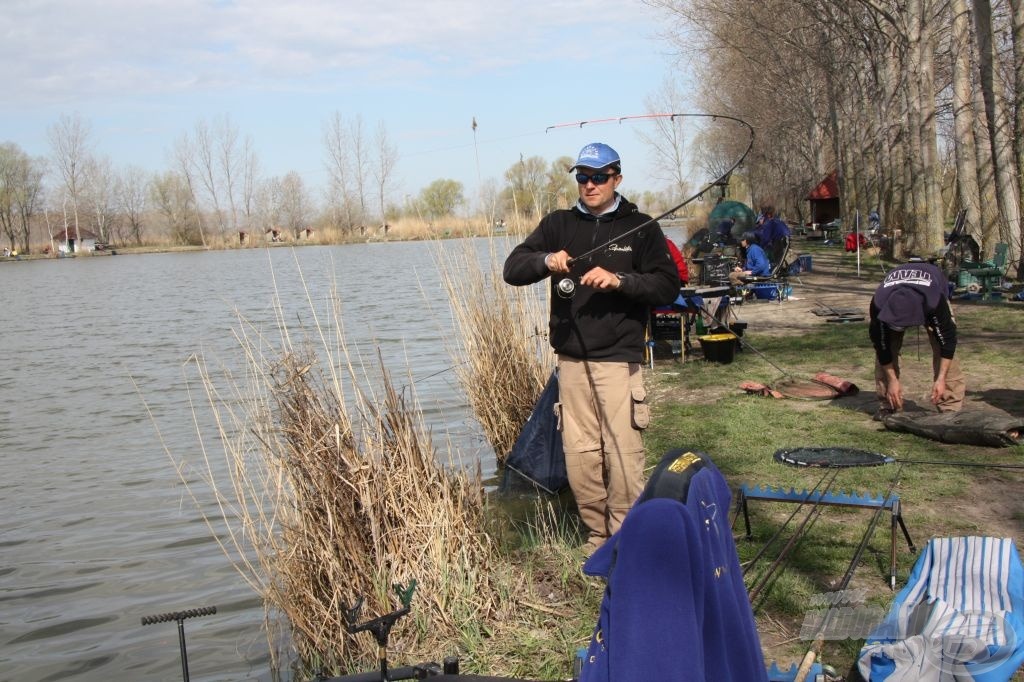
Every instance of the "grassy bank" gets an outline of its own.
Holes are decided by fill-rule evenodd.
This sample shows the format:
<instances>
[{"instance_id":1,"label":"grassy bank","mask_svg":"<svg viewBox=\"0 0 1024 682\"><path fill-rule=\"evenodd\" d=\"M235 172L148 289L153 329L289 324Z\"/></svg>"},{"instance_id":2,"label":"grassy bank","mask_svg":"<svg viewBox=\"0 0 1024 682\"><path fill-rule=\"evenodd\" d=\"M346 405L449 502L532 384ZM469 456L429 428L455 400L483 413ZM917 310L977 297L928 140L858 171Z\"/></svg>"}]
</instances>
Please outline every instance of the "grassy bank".
<instances>
[{"instance_id":1,"label":"grassy bank","mask_svg":"<svg viewBox=\"0 0 1024 682\"><path fill-rule=\"evenodd\" d=\"M452 471L453 456L423 426L412 394L366 386L363 374L349 358L338 310L321 311L322 328L289 331L282 320L279 340L254 335L243 321L239 337L249 363L247 375L223 387L202 368L203 387L224 431L216 435L231 465L231 480L213 480L211 468L201 473L236 532L226 550L264 600L270 616L282 616L293 655L306 680L314 672L373 668L377 652L371 637L350 634L339 610L366 596L365 619L396 608L391 582L416 580L420 588L410 616L395 629L389 654L394 665L459 655L464 672L542 679L568 678L575 650L588 644L604 585L581 575L582 537L570 496L495 495L485 500L478 474ZM795 281L792 301L743 305L748 348L729 365L663 360L645 372L655 416L644 438L651 467L670 449L689 446L710 454L734 490L743 483L813 489L823 472L778 465L771 456L778 448L833 445L868 449L906 460L1024 462L1024 447L995 449L946 445L887 431L871 420L873 360L865 323L829 324L809 312L819 302L865 309L883 264L865 261L859 276L854 261L836 250L815 249L815 272ZM1024 513L1020 470L892 465L841 471L832 490L900 494L907 527L919 549L932 536L983 534L1020 538ZM799 635L804 617L820 596L833 591L849 565L871 519L868 510L829 507L807 532L778 576L764 585L753 605L767 659L785 666L799 660L810 644ZM507 319L527 303L509 300L507 314L495 315L495 297L511 295L495 276L466 265L464 281L448 283L450 297L490 303L484 308L462 300L463 328L488 331L453 344L455 356L495 354L460 378L467 383L488 383L479 403L538 390L547 370L533 374L526 357L509 373L508 336L518 335L517 346L534 347L540 334L530 323L514 330ZM969 407L1024 413L1024 375L1018 360L1022 305L956 305L961 334L959 353L969 376ZM750 396L738 387L742 380L776 383L783 375L809 376L823 370L859 384L863 394L826 403ZM889 602L889 530L883 518L849 585L864 595L864 605L885 609ZM741 561L752 561L796 505L751 503L752 538L738 542ZM920 403L928 385L928 348L908 337L903 364L908 396ZM843 671L849 668L861 642L853 639L827 643L821 660ZM904 580L916 557L899 537L898 578ZM355 388L355 405L346 405L345 384Z\"/></svg>"},{"instance_id":2,"label":"grassy bank","mask_svg":"<svg viewBox=\"0 0 1024 682\"><path fill-rule=\"evenodd\" d=\"M655 397L655 416L646 438L650 464L667 449L683 446L699 448L712 456L734 490L745 484L813 490L825 471L784 466L772 458L776 449L806 446L838 446L865 449L907 460L946 462L1006 462L1024 464L1024 446L1001 449L944 444L890 431L869 418L873 408L873 353L867 335L867 323L829 324L813 317L795 301L750 306L740 314L764 320L752 322L744 338L760 355L747 348L729 365L661 360L647 376ZM900 496L904 519L918 551L931 536L990 535L1024 539L1024 506L1019 495L1024 470L893 464L887 466L841 470L831 487L833 491L885 494L895 482L894 492ZM872 510L829 507L799 542L780 575L761 592L754 605L766 657L786 665L798 661L811 644L800 637L800 627L817 596L832 592L847 571L871 520ZM1024 376L1019 357L1019 331L1024 320L1024 306L1013 304L966 304L955 304L961 339L958 354L969 377L967 410L1000 409L1019 416L1024 410ZM781 370L798 377L809 377L823 370L858 384L861 395L829 401L780 400L744 393L738 385L746 379L771 384L783 378ZM884 514L849 584L863 596L866 607L887 608L894 594L889 590L889 513ZM821 248L815 255L825 281L818 282L824 289L850 291L844 302L866 310L877 269L857 283L850 258ZM737 541L741 562L750 561L779 529L797 505L751 501L752 539ZM927 340L908 338L904 351L904 374L908 381L908 393L921 406L928 385L930 356ZM862 642L852 639L827 642L822 659L842 672L849 669ZM902 537L897 537L898 587L903 584L915 560ZM813 285L808 277L807 288L795 283L794 297L809 299ZM770 562L792 532L788 531L758 565ZM758 578L756 570L747 575L748 586ZM742 518L734 529L737 537L743 534Z\"/></svg>"}]
</instances>

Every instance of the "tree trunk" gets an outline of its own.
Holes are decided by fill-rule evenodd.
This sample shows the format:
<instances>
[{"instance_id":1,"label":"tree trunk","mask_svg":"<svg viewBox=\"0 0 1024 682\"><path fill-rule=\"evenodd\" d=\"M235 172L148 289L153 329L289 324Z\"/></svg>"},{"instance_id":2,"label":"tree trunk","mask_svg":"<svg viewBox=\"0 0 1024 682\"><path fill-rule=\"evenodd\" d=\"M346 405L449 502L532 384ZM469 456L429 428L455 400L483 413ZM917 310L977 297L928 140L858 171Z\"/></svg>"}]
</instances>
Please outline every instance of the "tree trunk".
<instances>
[{"instance_id":1,"label":"tree trunk","mask_svg":"<svg viewBox=\"0 0 1024 682\"><path fill-rule=\"evenodd\" d=\"M920 92L922 157L925 210L925 222L922 226L921 249L926 255L936 255L944 243L944 213L941 192L940 166L937 140L935 70L935 40L930 19L935 11L932 0L925 0L922 4L920 40L917 47L920 54Z\"/></svg>"},{"instance_id":2,"label":"tree trunk","mask_svg":"<svg viewBox=\"0 0 1024 682\"><path fill-rule=\"evenodd\" d=\"M975 114L973 107L971 80L971 54L970 15L966 0L951 0L952 24L951 46L954 131L953 141L957 176L957 190L961 205L966 212L966 225L973 227L980 235L981 219L981 197L978 184L978 171L974 132Z\"/></svg>"},{"instance_id":3,"label":"tree trunk","mask_svg":"<svg viewBox=\"0 0 1024 682\"><path fill-rule=\"evenodd\" d=\"M978 45L980 80L991 144L996 196L1001 215L999 228L1000 240L1006 241L1014 249L1019 249L1020 231L1020 215L1012 154L1012 143L1008 117L1002 99L996 96L996 85L995 58L991 10L989 0L974 0L976 30ZM983 243L986 255L991 254L994 247L993 242Z\"/></svg>"},{"instance_id":4,"label":"tree trunk","mask_svg":"<svg viewBox=\"0 0 1024 682\"><path fill-rule=\"evenodd\" d=\"M1015 117L1014 138L1018 185L1018 197L1024 198L1024 130L1024 0L1010 0L1011 12L1013 68L1014 80L1014 105ZM1024 231L1018 222L1016 247L1017 279L1024 278ZM1011 243L1011 263L1014 253L1014 247Z\"/></svg>"}]
</instances>

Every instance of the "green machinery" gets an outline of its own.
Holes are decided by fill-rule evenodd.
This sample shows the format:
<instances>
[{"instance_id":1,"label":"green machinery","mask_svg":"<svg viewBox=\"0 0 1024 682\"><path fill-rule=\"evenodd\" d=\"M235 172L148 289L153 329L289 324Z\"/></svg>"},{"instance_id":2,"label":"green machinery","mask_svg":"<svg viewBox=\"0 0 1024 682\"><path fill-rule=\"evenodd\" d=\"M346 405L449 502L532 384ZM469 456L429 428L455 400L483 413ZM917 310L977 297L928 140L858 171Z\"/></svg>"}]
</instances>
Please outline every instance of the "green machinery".
<instances>
[{"instance_id":1,"label":"green machinery","mask_svg":"<svg viewBox=\"0 0 1024 682\"><path fill-rule=\"evenodd\" d=\"M966 211L961 210L956 216L953 229L948 238L946 251L942 261L943 268L949 280L959 292L970 294L988 293L1001 289L1007 270L1008 244L1000 243L995 246L993 259L981 261L979 244L966 232Z\"/></svg>"}]
</instances>

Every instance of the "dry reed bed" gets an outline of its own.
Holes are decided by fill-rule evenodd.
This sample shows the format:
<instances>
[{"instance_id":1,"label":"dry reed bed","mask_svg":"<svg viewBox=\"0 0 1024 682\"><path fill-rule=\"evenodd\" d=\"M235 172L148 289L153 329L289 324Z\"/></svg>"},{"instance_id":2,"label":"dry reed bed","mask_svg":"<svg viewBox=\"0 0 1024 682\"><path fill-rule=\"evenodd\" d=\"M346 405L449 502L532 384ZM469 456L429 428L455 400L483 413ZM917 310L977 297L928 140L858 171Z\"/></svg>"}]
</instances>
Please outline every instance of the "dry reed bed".
<instances>
[{"instance_id":1,"label":"dry reed bed","mask_svg":"<svg viewBox=\"0 0 1024 682\"><path fill-rule=\"evenodd\" d=\"M339 312L335 303L329 330L319 323L302 342L292 342L290 331L281 323L278 343L243 323L237 336L248 363L241 379L210 372L201 359L195 360L205 401L214 418L225 462L216 462L204 448L204 463L195 471L181 464L178 471L187 485L197 474L211 490L228 529L222 547L246 580L263 597L272 643L284 626L303 672L335 671L372 667L377 654L375 641L366 634L354 636L346 632L345 611L363 597L362 622L399 608L391 585L417 580L412 617L394 630L391 644L402 660L434 658L458 646L465 622L490 622L502 616L492 565L496 551L484 528L485 503L479 475L443 466L412 396L395 388L385 368L376 387L359 384L368 372L348 357ZM192 484L189 490L197 500L205 494ZM217 520L207 519L217 537Z\"/></svg>"},{"instance_id":2,"label":"dry reed bed","mask_svg":"<svg viewBox=\"0 0 1024 682\"><path fill-rule=\"evenodd\" d=\"M580 635L562 627L555 614L566 606L551 595L583 591L575 559L548 509L528 532L544 551L511 559L486 532L490 520L479 472L458 470L453 453L437 453L410 389L397 389L380 357L371 363L349 356L337 295L322 316L306 292L314 323L299 334L288 327L278 303L276 331L266 334L243 319L235 333L246 362L242 376L210 371L201 357L194 360L206 410L212 414L224 461L219 463L203 445L203 464L194 469L180 463L179 473L197 502L206 494L189 481L201 478L216 502L227 532L215 518L206 519L241 575L263 599L275 667L292 658L300 676L376 667L376 642L367 634L353 636L346 631L345 610L364 598L360 622L385 614L400 607L392 586L417 581L411 616L394 629L390 645L393 661L410 662L459 653L471 667L510 674L528 674L531 666L521 655L522 632L546 632L542 665L558 664L578 643L557 640ZM480 264L468 243L463 254L445 253L444 284L458 328L450 350L457 359L468 358L459 378L496 452L507 453L551 370L544 358L543 308L535 293L503 284L492 243L489 266ZM284 656L274 649L278 640L291 643ZM196 423L202 443L205 430L197 413Z\"/></svg>"},{"instance_id":3,"label":"dry reed bed","mask_svg":"<svg viewBox=\"0 0 1024 682\"><path fill-rule=\"evenodd\" d=\"M437 247L437 260L456 326L451 352L459 379L473 411L494 451L499 465L503 463L530 414L553 368L552 354L548 346L545 307L537 295L538 287L513 287L504 283L495 243L507 245L504 240L490 239L490 263L481 263L473 249L473 242L463 242L463 250L445 250L443 243Z\"/></svg>"}]
</instances>

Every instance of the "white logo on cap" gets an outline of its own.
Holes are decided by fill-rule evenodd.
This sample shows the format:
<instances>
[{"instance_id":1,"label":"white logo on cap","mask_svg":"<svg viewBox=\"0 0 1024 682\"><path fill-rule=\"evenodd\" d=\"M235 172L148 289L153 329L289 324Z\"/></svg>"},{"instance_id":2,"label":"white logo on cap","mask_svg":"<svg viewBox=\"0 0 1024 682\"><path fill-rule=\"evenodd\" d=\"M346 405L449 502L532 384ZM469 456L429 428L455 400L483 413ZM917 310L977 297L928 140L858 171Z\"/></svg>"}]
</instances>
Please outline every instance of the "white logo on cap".
<instances>
[{"instance_id":1,"label":"white logo on cap","mask_svg":"<svg viewBox=\"0 0 1024 682\"><path fill-rule=\"evenodd\" d=\"M930 287L932 283L931 274L926 271L915 269L911 269L901 270L897 269L889 273L884 282L884 288L902 284L914 284L926 287Z\"/></svg>"}]
</instances>

